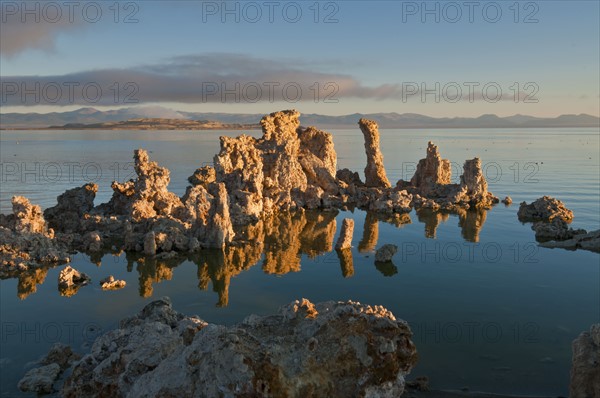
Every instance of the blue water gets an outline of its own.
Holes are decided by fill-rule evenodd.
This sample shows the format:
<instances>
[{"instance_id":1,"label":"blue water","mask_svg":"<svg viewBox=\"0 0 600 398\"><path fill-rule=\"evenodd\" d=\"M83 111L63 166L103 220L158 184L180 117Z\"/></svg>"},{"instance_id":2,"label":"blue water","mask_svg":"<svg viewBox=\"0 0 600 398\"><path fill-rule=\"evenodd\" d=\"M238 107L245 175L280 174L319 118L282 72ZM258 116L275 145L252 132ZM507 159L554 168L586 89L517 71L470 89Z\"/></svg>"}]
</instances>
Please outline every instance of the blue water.
<instances>
[{"instance_id":1,"label":"blue water","mask_svg":"<svg viewBox=\"0 0 600 398\"><path fill-rule=\"evenodd\" d=\"M60 296L56 285L61 266L21 279L0 280L1 339L0 343L1 389L5 397L16 393L16 383L33 361L58 340L69 344L83 353L98 333L116 326L121 318L131 315L154 298L169 295L178 311L198 315L210 322L232 324L252 313L266 314L295 299L305 297L313 301L349 299L384 306L411 325L420 358L411 376L428 375L434 388L470 389L501 393L567 395L568 389L572 339L600 318L600 261L598 253L539 248L529 225L517 221L518 202L534 200L546 194L559 198L575 213L574 228L600 229L600 132L596 129L476 129L472 130L382 130L382 152L390 181L410 178L430 139L439 145L442 156L451 160L456 180L465 158L481 157L491 191L501 198L509 194L516 203L509 207L500 204L489 211L464 217L453 215L438 218L412 212L409 223L395 225L369 217L361 210L319 217L311 214L286 226L291 233L268 235L264 247L239 249L233 261L211 252L177 262L153 264L115 253L92 259L80 253L74 256L72 266L90 275L94 282L69 298ZM142 147L150 151L151 158L171 170L171 190L183 195L189 175L198 167L210 163L219 146L218 135L238 135L234 132L197 132L57 131L1 132L0 212L9 212L11 195L24 195L43 207L50 207L64 190L92 181L100 185L96 204L110 199L110 181L133 178L131 164L133 149ZM332 130L340 167L362 172L366 160L360 130ZM352 276L343 268L332 246L344 217L355 218ZM399 245L393 267L377 269L371 248L388 243ZM126 289L103 293L96 282L109 274L127 281ZM377 225L378 240L363 240L364 224Z\"/></svg>"}]
</instances>

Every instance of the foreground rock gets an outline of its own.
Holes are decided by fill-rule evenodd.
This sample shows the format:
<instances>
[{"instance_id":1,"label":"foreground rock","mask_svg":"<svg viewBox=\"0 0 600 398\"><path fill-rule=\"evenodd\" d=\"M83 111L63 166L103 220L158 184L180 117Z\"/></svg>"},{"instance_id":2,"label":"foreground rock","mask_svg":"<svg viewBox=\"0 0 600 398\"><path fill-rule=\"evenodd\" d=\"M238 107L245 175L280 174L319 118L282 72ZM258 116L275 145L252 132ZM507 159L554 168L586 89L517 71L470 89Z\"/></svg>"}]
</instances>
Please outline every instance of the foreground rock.
<instances>
[{"instance_id":1,"label":"foreground rock","mask_svg":"<svg viewBox=\"0 0 600 398\"><path fill-rule=\"evenodd\" d=\"M45 394L49 394L55 391L54 384L58 379L60 374L81 357L72 351L71 347L57 342L51 349L47 355L38 362L42 366L34 368L28 371L18 384L19 389L24 392L33 392L41 395Z\"/></svg>"},{"instance_id":2,"label":"foreground rock","mask_svg":"<svg viewBox=\"0 0 600 398\"><path fill-rule=\"evenodd\" d=\"M24 377L19 381L18 386L19 389L24 392L34 392L38 394L48 394L53 392L53 385L60 373L60 367L56 364L51 364L32 369L26 373Z\"/></svg>"},{"instance_id":3,"label":"foreground rock","mask_svg":"<svg viewBox=\"0 0 600 398\"><path fill-rule=\"evenodd\" d=\"M405 378L415 364L417 355L408 325L382 307L372 307L352 302L326 302L315 305L304 299L285 306L277 314L263 317L252 315L240 324L230 327L208 324L196 317L187 317L172 310L168 297L148 304L136 317L123 320L119 329L111 331L95 340L89 354L76 363L62 390L64 397L134 396L140 397L173 396L223 396L238 397L261 396L344 397L357 396L399 397L404 390Z\"/></svg>"},{"instance_id":4,"label":"foreground rock","mask_svg":"<svg viewBox=\"0 0 600 398\"><path fill-rule=\"evenodd\" d=\"M600 324L595 324L591 326L589 333L588 331L581 333L579 337L573 341L572 348L573 352L570 387L570 398L579 398L600 397Z\"/></svg>"}]
</instances>

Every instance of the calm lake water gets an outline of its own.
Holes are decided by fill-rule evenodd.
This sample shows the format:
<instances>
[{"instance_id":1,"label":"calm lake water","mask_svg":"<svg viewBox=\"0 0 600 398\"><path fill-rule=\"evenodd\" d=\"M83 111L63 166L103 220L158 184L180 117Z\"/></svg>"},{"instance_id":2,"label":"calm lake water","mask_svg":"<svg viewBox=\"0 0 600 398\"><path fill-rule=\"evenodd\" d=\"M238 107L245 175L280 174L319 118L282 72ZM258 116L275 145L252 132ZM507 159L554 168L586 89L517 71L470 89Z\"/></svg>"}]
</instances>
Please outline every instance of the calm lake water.
<instances>
[{"instance_id":1,"label":"calm lake water","mask_svg":"<svg viewBox=\"0 0 600 398\"><path fill-rule=\"evenodd\" d=\"M442 156L452 161L454 179L458 179L464 159L481 157L491 191L501 198L509 194L515 202L510 208L501 204L486 212L444 215L412 213L391 223L361 211L283 216L269 222L263 246L230 249L224 253L206 251L188 259L157 262L110 252L94 259L80 253L74 256L72 266L92 276L93 284L82 288L74 297L61 296L56 285L61 266L0 282L1 335L0 370L2 396L17 395L16 383L33 362L57 341L69 344L83 353L98 334L117 326L119 319L135 313L154 298L170 296L176 310L216 323L235 324L251 313L268 314L290 301L303 297L315 302L326 300L350 300L383 305L411 324L420 359L411 376L428 375L434 388L482 390L499 393L566 395L568 390L572 340L600 318L600 255L591 252L538 248L529 224L521 224L516 217L519 201L530 201L547 194L561 199L575 213L574 228L600 229L600 132L596 129L475 129L471 130L381 130L381 141L389 180L410 179L430 140L439 145ZM0 212L10 213L10 198L17 193L46 208L55 204L58 194L90 181L98 183L97 205L111 198L110 181L133 178L132 157L134 148L149 149L151 158L171 170L171 190L183 195L189 175L198 167L212 163L213 155L219 151L219 135L238 135L238 132L43 131L27 132L2 131L0 148L1 162ZM338 167L362 172L366 161L362 136L359 129L332 131L338 156ZM355 218L352 267L331 250L344 217ZM377 268L374 264L374 248L387 243L399 245L393 267ZM128 281L124 290L103 293L97 281L109 275Z\"/></svg>"}]
</instances>

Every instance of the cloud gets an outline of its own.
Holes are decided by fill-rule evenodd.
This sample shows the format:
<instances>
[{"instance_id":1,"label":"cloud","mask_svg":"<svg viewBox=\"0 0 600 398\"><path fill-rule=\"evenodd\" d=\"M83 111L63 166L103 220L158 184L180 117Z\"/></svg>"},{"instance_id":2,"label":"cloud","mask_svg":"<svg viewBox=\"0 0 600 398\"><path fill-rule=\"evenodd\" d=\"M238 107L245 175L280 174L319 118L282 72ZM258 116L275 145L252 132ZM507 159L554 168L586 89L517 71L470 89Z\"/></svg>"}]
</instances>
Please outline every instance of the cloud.
<instances>
[{"instance_id":1,"label":"cloud","mask_svg":"<svg viewBox=\"0 0 600 398\"><path fill-rule=\"evenodd\" d=\"M0 6L0 56L11 57L29 49L53 50L58 36L63 33L78 30L91 23L85 21L84 17L92 21L92 9L86 8L86 2L54 2L32 1L1 1ZM85 9L87 14L82 13Z\"/></svg>"},{"instance_id":2,"label":"cloud","mask_svg":"<svg viewBox=\"0 0 600 398\"><path fill-rule=\"evenodd\" d=\"M385 84L377 86L366 86L357 79L347 74L322 72L310 67L305 61L267 59L240 54L210 53L206 54L173 57L160 63L124 69L100 69L58 76L7 76L1 78L0 103L7 106L56 105L125 105L169 102L176 103L236 103L281 102L293 103L305 101L322 102L338 102L345 98L384 100L422 101L421 88L435 87L435 84L409 83ZM461 101L469 100L468 92L463 90ZM506 93L501 100L512 100L512 93ZM427 94L424 99L433 102L435 97ZM481 101L481 95L476 94L473 99Z\"/></svg>"}]
</instances>

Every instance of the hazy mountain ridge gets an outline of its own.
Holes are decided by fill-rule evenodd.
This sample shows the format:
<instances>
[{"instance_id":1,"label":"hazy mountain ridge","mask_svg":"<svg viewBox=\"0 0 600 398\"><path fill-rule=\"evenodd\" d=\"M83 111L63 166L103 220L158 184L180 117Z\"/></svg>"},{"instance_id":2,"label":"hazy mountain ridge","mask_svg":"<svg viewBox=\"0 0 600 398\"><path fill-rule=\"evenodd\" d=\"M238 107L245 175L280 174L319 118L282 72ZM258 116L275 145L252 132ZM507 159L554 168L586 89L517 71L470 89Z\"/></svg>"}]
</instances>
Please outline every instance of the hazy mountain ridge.
<instances>
[{"instance_id":1,"label":"hazy mountain ridge","mask_svg":"<svg viewBox=\"0 0 600 398\"><path fill-rule=\"evenodd\" d=\"M332 116L317 114L303 114L301 120L303 125L307 126L312 125L322 128L351 128L356 127L358 120L363 117L376 120L382 128L520 128L563 127L600 127L600 118L588 114L570 115L563 115L553 118L542 118L524 115L515 115L507 117L501 117L491 114L482 115L475 118L457 117L451 118L438 118L412 113L393 113L377 113L365 114L357 113L339 116ZM157 106L147 107L127 108L116 110L102 111L92 108L82 108L74 111L46 113L8 113L0 114L0 128L4 129L23 128L42 128L52 126L77 125L85 125L125 121L143 118L169 119L206 120L228 124L253 125L258 123L264 114L252 114L201 112L189 112L177 111Z\"/></svg>"}]
</instances>

